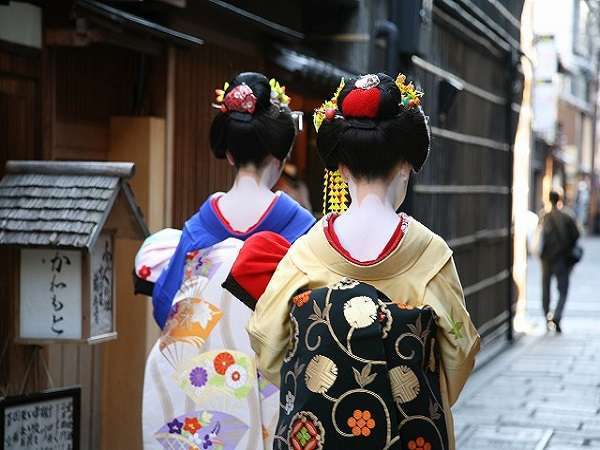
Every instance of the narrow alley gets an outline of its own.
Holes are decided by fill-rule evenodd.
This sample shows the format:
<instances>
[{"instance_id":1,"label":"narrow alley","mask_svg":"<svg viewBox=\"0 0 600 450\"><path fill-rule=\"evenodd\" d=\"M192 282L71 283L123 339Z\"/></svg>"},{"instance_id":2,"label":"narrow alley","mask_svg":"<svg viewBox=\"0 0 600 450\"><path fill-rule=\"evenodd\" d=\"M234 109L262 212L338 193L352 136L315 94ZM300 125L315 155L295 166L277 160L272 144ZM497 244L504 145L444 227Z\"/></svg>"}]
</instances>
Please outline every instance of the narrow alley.
<instances>
[{"instance_id":1,"label":"narrow alley","mask_svg":"<svg viewBox=\"0 0 600 450\"><path fill-rule=\"evenodd\" d=\"M563 321L563 334L546 333L541 308L541 278L539 261L535 257L529 260L527 320L532 324L532 332L520 338L516 345L479 370L473 375L454 410L457 435L457 448L461 450L555 450L600 449L600 238L585 238L583 242L585 257L572 273L569 296ZM558 294L553 290L553 301Z\"/></svg>"}]
</instances>

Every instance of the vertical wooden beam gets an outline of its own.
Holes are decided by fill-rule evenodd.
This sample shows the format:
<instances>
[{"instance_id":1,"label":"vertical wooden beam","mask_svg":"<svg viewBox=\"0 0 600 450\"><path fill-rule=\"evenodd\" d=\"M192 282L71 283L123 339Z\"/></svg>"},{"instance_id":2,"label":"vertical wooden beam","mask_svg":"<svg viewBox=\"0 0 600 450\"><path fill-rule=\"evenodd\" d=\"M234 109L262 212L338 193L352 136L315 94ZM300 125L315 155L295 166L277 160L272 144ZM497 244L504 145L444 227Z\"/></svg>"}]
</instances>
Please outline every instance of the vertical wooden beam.
<instances>
[{"instance_id":1,"label":"vertical wooden beam","mask_svg":"<svg viewBox=\"0 0 600 450\"><path fill-rule=\"evenodd\" d=\"M151 317L151 302L146 298L134 296L130 273L134 267L134 257L142 242L134 240L116 239L115 244L114 268L116 291L118 340L103 345L102 400L103 411L119 412L101 414L102 428L102 449L108 450L141 448L141 410L145 360L147 353L158 337L158 328ZM164 227L165 173L165 119L153 117L113 117L110 121L110 142L109 159L115 161L131 161L136 163L136 175L130 180L130 184L151 230L155 231Z\"/></svg>"}]
</instances>

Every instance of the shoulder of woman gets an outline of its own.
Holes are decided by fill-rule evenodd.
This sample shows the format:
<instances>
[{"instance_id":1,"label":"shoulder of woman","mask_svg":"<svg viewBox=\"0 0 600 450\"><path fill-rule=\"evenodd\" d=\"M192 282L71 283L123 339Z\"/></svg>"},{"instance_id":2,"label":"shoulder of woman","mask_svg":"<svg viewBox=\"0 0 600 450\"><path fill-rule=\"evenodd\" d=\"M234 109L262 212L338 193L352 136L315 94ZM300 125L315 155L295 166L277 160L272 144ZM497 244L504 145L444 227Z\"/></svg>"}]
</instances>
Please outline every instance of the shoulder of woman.
<instances>
[{"instance_id":1,"label":"shoulder of woman","mask_svg":"<svg viewBox=\"0 0 600 450\"><path fill-rule=\"evenodd\" d=\"M415 219L411 217L409 227L406 235L410 235L409 239L417 243L413 247L419 252L418 257L412 269L421 272L426 272L430 278L436 275L444 266L452 256L452 251L446 242L443 238Z\"/></svg>"}]
</instances>

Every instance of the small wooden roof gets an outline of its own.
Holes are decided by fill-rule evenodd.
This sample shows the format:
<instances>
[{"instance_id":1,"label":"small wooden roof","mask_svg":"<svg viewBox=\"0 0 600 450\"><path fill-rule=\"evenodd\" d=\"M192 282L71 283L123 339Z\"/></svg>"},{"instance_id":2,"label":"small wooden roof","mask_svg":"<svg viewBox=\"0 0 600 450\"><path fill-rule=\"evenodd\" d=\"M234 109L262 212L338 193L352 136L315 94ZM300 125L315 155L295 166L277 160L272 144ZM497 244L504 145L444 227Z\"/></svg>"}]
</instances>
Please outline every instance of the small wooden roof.
<instances>
[{"instance_id":1,"label":"small wooden roof","mask_svg":"<svg viewBox=\"0 0 600 450\"><path fill-rule=\"evenodd\" d=\"M92 248L102 229L113 229L117 236L141 239L147 236L149 232L127 180L133 176L135 167L134 163L100 162L20 161L7 161L5 175L0 181L0 245L57 247Z\"/></svg>"}]
</instances>

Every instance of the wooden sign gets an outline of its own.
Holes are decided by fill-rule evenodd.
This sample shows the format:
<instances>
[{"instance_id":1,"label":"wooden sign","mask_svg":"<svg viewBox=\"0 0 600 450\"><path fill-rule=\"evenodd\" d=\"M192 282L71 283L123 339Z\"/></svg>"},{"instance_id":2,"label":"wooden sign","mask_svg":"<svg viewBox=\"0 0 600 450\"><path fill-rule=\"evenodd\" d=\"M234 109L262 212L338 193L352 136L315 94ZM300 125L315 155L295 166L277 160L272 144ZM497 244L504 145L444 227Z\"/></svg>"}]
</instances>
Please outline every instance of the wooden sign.
<instances>
[{"instance_id":1,"label":"wooden sign","mask_svg":"<svg viewBox=\"0 0 600 450\"><path fill-rule=\"evenodd\" d=\"M20 338L26 340L78 340L82 338L81 302L82 284L82 252L75 250L47 249L21 249L20 291L20 319L19 324Z\"/></svg>"},{"instance_id":2,"label":"wooden sign","mask_svg":"<svg viewBox=\"0 0 600 450\"><path fill-rule=\"evenodd\" d=\"M115 280L113 259L114 243L114 234L104 230L98 237L90 252L83 250L67 250L59 248L21 248L18 331L17 341L23 343L46 343L72 341L92 343L99 343L116 338L115 321Z\"/></svg>"},{"instance_id":3,"label":"wooden sign","mask_svg":"<svg viewBox=\"0 0 600 450\"><path fill-rule=\"evenodd\" d=\"M89 320L90 326L90 336L95 337L104 337L114 332L113 322L114 316L114 308L113 295L114 291L113 274L113 242L112 235L108 233L102 233L99 237L90 256L90 275L91 279L90 288L90 316Z\"/></svg>"},{"instance_id":4,"label":"wooden sign","mask_svg":"<svg viewBox=\"0 0 600 450\"><path fill-rule=\"evenodd\" d=\"M2 445L2 450L79 450L80 430L80 388L68 388L22 396L8 397L0 401L0 437Z\"/></svg>"}]
</instances>

